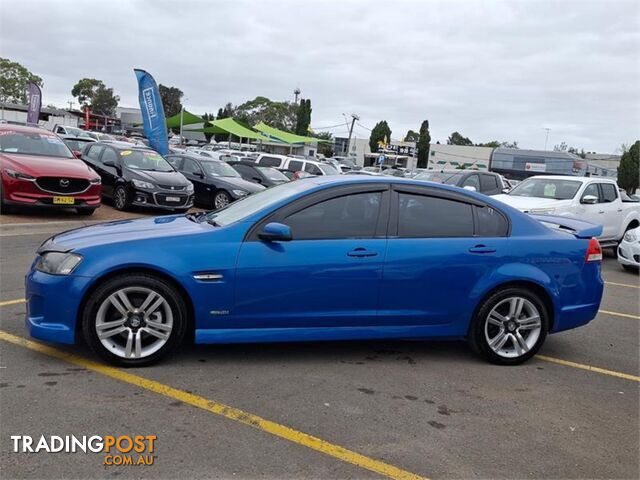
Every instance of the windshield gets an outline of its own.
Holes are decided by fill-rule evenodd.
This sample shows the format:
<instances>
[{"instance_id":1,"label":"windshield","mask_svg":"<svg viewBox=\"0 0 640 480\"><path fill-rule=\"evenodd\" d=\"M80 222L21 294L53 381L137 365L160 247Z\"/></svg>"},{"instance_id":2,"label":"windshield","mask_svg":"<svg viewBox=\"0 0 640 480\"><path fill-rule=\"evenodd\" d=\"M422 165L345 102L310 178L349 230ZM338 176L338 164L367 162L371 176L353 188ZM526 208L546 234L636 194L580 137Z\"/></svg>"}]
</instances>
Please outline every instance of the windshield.
<instances>
[{"instance_id":1,"label":"windshield","mask_svg":"<svg viewBox=\"0 0 640 480\"><path fill-rule=\"evenodd\" d=\"M452 172L435 172L432 171L428 172L424 172L420 173L413 178L419 180L424 180L439 183L451 185L456 185L460 180L463 176L463 173Z\"/></svg>"},{"instance_id":2,"label":"windshield","mask_svg":"<svg viewBox=\"0 0 640 480\"><path fill-rule=\"evenodd\" d=\"M120 155L125 166L131 169L136 170L156 171L167 172L174 171L173 167L160 155L154 151L148 150L122 150Z\"/></svg>"},{"instance_id":3,"label":"windshield","mask_svg":"<svg viewBox=\"0 0 640 480\"><path fill-rule=\"evenodd\" d=\"M254 167L263 174L267 178L274 181L288 181L289 179L281 172L274 168L258 166Z\"/></svg>"},{"instance_id":4,"label":"windshield","mask_svg":"<svg viewBox=\"0 0 640 480\"><path fill-rule=\"evenodd\" d=\"M574 197L581 186L581 182L561 179L534 178L530 178L520 183L507 194L513 196L533 197L560 200L570 199Z\"/></svg>"},{"instance_id":5,"label":"windshield","mask_svg":"<svg viewBox=\"0 0 640 480\"><path fill-rule=\"evenodd\" d=\"M223 209L214 212L210 212L207 216L207 221L214 222L219 226L223 226L240 221L263 209L267 208L279 202L304 191L313 188L314 184L308 181L296 181L281 184L248 196L238 201L232 203Z\"/></svg>"},{"instance_id":6,"label":"windshield","mask_svg":"<svg viewBox=\"0 0 640 480\"><path fill-rule=\"evenodd\" d=\"M201 163L207 175L213 177L240 177L240 174L232 167L226 163L219 161L202 161Z\"/></svg>"},{"instance_id":7,"label":"windshield","mask_svg":"<svg viewBox=\"0 0 640 480\"><path fill-rule=\"evenodd\" d=\"M10 130L0 130L0 151L7 153L31 155L36 155L65 158L74 158L72 153L62 140L53 134L44 131L40 132L21 132Z\"/></svg>"},{"instance_id":8,"label":"windshield","mask_svg":"<svg viewBox=\"0 0 640 480\"><path fill-rule=\"evenodd\" d=\"M327 175L335 175L339 174L339 173L336 168L331 165L327 164L318 164L318 166L323 173Z\"/></svg>"}]
</instances>

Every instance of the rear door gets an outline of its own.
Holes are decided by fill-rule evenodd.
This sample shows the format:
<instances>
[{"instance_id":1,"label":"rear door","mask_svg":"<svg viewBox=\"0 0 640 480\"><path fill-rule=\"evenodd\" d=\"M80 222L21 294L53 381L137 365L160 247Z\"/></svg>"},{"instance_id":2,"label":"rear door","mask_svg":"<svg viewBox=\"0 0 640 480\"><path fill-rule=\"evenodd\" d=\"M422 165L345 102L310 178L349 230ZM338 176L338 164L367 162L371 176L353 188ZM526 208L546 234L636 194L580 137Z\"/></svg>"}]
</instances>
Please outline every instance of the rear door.
<instances>
[{"instance_id":1,"label":"rear door","mask_svg":"<svg viewBox=\"0 0 640 480\"><path fill-rule=\"evenodd\" d=\"M456 330L467 324L476 302L471 298L478 293L473 290L482 279L491 275L507 254L509 224L506 216L492 207L460 194L426 187L410 186L394 186L390 215L388 243L380 298L379 321L383 326L408 326L441 325L447 334L464 334Z\"/></svg>"}]
</instances>

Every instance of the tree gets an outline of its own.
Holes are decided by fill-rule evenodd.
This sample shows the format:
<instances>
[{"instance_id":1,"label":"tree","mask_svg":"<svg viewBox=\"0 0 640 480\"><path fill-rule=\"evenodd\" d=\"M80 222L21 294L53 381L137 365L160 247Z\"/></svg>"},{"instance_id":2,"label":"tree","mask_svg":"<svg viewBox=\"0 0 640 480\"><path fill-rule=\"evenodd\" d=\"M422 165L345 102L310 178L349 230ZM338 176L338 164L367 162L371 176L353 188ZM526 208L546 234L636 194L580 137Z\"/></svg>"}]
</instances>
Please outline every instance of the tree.
<instances>
[{"instance_id":1,"label":"tree","mask_svg":"<svg viewBox=\"0 0 640 480\"><path fill-rule=\"evenodd\" d=\"M501 142L497 141L498 140L494 140L489 142L476 144L476 146L493 148L497 148L501 146L502 145Z\"/></svg>"},{"instance_id":2,"label":"tree","mask_svg":"<svg viewBox=\"0 0 640 480\"><path fill-rule=\"evenodd\" d=\"M377 123L372 130L370 135L369 144L371 152L376 152L379 148L379 142L383 142L385 139L389 141L391 137L391 131L388 125L387 121L384 120Z\"/></svg>"},{"instance_id":3,"label":"tree","mask_svg":"<svg viewBox=\"0 0 640 480\"><path fill-rule=\"evenodd\" d=\"M554 145L553 150L553 151L560 152L566 152L568 148L567 144L564 141L559 144Z\"/></svg>"},{"instance_id":4,"label":"tree","mask_svg":"<svg viewBox=\"0 0 640 480\"><path fill-rule=\"evenodd\" d=\"M449 136L447 140L447 144L452 145L456 145L469 146L473 145L473 143L469 138L462 136L458 131L454 132Z\"/></svg>"},{"instance_id":5,"label":"tree","mask_svg":"<svg viewBox=\"0 0 640 480\"><path fill-rule=\"evenodd\" d=\"M92 112L103 115L110 116L114 115L119 101L119 97L113 93L113 89L108 87L100 80L88 78L83 78L75 84L71 92L73 96L77 98L82 107L89 107Z\"/></svg>"},{"instance_id":6,"label":"tree","mask_svg":"<svg viewBox=\"0 0 640 480\"><path fill-rule=\"evenodd\" d=\"M29 71L26 67L17 62L13 62L4 58L0 58L0 101L5 102L10 102L23 104L27 103L26 87L28 82L32 82L42 87L43 83L42 79L38 76Z\"/></svg>"},{"instance_id":7,"label":"tree","mask_svg":"<svg viewBox=\"0 0 640 480\"><path fill-rule=\"evenodd\" d=\"M333 144L332 140L333 140L332 134L329 132L322 132L316 133L310 135L316 138L329 141L327 142L318 142L318 153L323 155L328 158L334 156Z\"/></svg>"},{"instance_id":8,"label":"tree","mask_svg":"<svg viewBox=\"0 0 640 480\"><path fill-rule=\"evenodd\" d=\"M419 140L419 135L418 133L413 131L414 130L409 130L406 135L404 139L405 142L416 142L416 144Z\"/></svg>"},{"instance_id":9,"label":"tree","mask_svg":"<svg viewBox=\"0 0 640 480\"><path fill-rule=\"evenodd\" d=\"M254 125L260 122L263 122L273 127L290 132L294 131L296 124L298 105L292 102L281 102L273 101L266 97L259 96L254 99L246 102L234 108L232 113L233 117L250 125Z\"/></svg>"},{"instance_id":10,"label":"tree","mask_svg":"<svg viewBox=\"0 0 640 480\"><path fill-rule=\"evenodd\" d=\"M311 103L310 99L301 99L300 104L297 109L295 133L302 136L307 136L309 127L311 122Z\"/></svg>"},{"instance_id":11,"label":"tree","mask_svg":"<svg viewBox=\"0 0 640 480\"><path fill-rule=\"evenodd\" d=\"M204 120L204 127L206 127L208 121L213 120L215 119L213 114L203 113L202 117ZM215 135L212 133L204 132L204 135L207 143L209 143L213 137Z\"/></svg>"},{"instance_id":12,"label":"tree","mask_svg":"<svg viewBox=\"0 0 640 480\"><path fill-rule=\"evenodd\" d=\"M637 140L629 149L623 152L619 166L617 170L618 174L617 182L620 187L627 191L628 194L634 194L640 183L640 140Z\"/></svg>"},{"instance_id":13,"label":"tree","mask_svg":"<svg viewBox=\"0 0 640 480\"><path fill-rule=\"evenodd\" d=\"M429 130L429 124L428 120L424 120L421 125L417 145L417 153L418 159L417 166L420 168L427 168L428 164L430 145L431 138Z\"/></svg>"},{"instance_id":14,"label":"tree","mask_svg":"<svg viewBox=\"0 0 640 480\"><path fill-rule=\"evenodd\" d=\"M505 148L518 149L518 142L516 141L511 142L503 141L505 142L501 142L500 146Z\"/></svg>"},{"instance_id":15,"label":"tree","mask_svg":"<svg viewBox=\"0 0 640 480\"><path fill-rule=\"evenodd\" d=\"M168 87L164 85L160 84L159 87L159 91L165 115L168 118L180 113L182 107L181 100L183 96L183 92L179 88L175 87Z\"/></svg>"}]
</instances>

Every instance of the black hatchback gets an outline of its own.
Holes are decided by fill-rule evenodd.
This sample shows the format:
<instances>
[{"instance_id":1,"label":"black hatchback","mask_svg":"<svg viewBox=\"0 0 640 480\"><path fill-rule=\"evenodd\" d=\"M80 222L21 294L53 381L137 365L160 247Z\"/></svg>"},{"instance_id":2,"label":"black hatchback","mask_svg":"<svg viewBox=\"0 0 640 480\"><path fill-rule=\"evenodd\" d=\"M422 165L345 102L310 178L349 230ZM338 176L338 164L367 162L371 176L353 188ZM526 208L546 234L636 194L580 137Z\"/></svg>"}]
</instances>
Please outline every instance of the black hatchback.
<instances>
[{"instance_id":1,"label":"black hatchback","mask_svg":"<svg viewBox=\"0 0 640 480\"><path fill-rule=\"evenodd\" d=\"M185 175L193 184L195 188L195 203L204 207L216 209L224 208L230 203L251 194L265 189L264 186L244 180L239 173L226 162L209 157L188 153L166 155L166 159L179 171Z\"/></svg>"},{"instance_id":2,"label":"black hatchback","mask_svg":"<svg viewBox=\"0 0 640 480\"><path fill-rule=\"evenodd\" d=\"M116 209L127 210L131 205L157 208L182 212L193 206L194 196L194 188L192 183L180 173L158 153L151 149L122 142L97 142L85 147L81 159L96 171L101 176L103 197L111 198Z\"/></svg>"}]
</instances>

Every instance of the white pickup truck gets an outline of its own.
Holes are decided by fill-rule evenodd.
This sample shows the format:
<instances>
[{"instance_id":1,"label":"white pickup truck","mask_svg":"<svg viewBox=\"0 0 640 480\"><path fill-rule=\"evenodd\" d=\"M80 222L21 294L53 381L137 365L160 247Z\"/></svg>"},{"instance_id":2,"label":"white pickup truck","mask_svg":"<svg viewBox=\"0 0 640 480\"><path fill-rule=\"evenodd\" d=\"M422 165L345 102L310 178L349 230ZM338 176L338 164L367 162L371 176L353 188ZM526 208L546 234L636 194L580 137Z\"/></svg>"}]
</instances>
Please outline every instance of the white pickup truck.
<instances>
[{"instance_id":1,"label":"white pickup truck","mask_svg":"<svg viewBox=\"0 0 640 480\"><path fill-rule=\"evenodd\" d=\"M615 247L622 239L627 230L640 226L640 203L623 201L617 185L614 180L598 177L542 176L534 176L523 181L506 194L497 195L492 197L526 213L569 216L603 225L603 232L599 239L602 247Z\"/></svg>"}]
</instances>

